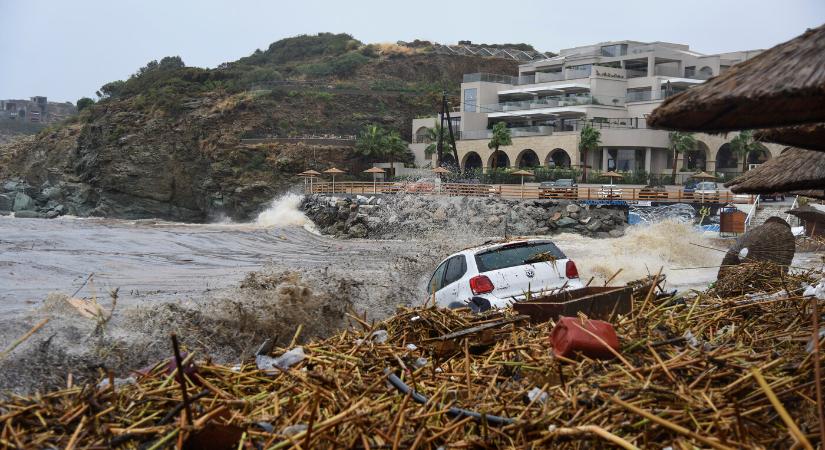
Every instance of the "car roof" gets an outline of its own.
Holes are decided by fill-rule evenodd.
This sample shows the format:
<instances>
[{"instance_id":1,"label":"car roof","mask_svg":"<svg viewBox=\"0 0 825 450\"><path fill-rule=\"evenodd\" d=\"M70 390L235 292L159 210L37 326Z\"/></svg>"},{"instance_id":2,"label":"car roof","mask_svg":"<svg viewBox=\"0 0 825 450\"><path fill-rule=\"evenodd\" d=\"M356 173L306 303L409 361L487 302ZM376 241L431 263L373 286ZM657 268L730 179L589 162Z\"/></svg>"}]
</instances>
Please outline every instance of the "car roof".
<instances>
[{"instance_id":1,"label":"car roof","mask_svg":"<svg viewBox=\"0 0 825 450\"><path fill-rule=\"evenodd\" d=\"M470 247L456 253L471 253L476 254L485 251L493 250L502 247L514 244L531 242L540 243L552 242L551 240L538 238L534 239L513 239L497 241L492 243L486 243L479 246Z\"/></svg>"}]
</instances>

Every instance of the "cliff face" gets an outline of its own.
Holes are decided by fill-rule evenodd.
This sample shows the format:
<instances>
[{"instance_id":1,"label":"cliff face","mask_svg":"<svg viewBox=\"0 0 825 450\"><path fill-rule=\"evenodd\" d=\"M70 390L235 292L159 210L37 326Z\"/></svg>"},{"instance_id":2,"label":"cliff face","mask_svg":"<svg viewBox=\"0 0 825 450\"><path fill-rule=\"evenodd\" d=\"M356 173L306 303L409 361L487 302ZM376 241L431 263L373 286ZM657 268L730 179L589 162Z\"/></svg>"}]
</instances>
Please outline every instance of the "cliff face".
<instances>
[{"instance_id":1,"label":"cliff face","mask_svg":"<svg viewBox=\"0 0 825 450\"><path fill-rule=\"evenodd\" d=\"M328 62L333 68L354 51L274 63L268 53L259 53L221 68L208 70L175 66L170 69L144 68L124 84L109 88L110 96L61 126L48 128L36 136L19 139L0 148L0 211L15 211L19 217L53 217L64 214L126 218L157 218L180 221L205 221L222 214L236 220L247 220L267 202L297 180L295 174L309 168L320 170L336 165L353 170L367 163L349 146L312 146L300 143L244 144L241 138L260 135L297 136L313 133L355 134L364 124L375 123L398 131L409 140L412 117L435 112L441 88L455 91L463 73L481 71L514 73L515 61L425 54L359 57L357 68L347 68L345 75L325 74L303 82L265 79L302 70L320 71ZM249 74L264 71L264 79L247 80Z\"/></svg>"}]
</instances>

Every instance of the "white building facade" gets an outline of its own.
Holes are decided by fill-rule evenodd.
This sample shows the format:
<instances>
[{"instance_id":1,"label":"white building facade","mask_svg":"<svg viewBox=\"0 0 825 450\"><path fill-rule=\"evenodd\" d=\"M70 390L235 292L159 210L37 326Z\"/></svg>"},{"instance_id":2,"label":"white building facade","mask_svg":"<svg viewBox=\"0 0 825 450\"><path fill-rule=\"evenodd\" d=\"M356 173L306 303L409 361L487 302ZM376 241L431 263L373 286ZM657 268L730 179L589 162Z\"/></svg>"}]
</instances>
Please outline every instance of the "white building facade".
<instances>
[{"instance_id":1,"label":"white building facade","mask_svg":"<svg viewBox=\"0 0 825 450\"><path fill-rule=\"evenodd\" d=\"M658 42L615 41L561 50L557 57L526 63L520 66L518 76L487 74L466 74L461 85L461 104L453 114L455 129L459 130L458 152L462 167L482 169L493 167L581 167L585 162L578 149L579 133L584 124L590 124L601 131L601 149L588 153L586 164L590 170L644 171L653 174L668 174L672 172L673 158L667 131L647 129L646 117L667 97L690 88L759 53L752 51L705 55L693 51L686 45ZM721 135L696 134L698 149L678 158L677 169L684 177L698 170L735 173L742 171L742 161L730 151L728 143L735 134ZM436 117L413 120L413 149L418 165L436 165L437 161L425 155L427 128L438 122ZM501 121L510 129L513 143L495 152L487 147L492 126ZM757 164L778 155L784 147L767 144L764 151L750 153L748 163Z\"/></svg>"}]
</instances>

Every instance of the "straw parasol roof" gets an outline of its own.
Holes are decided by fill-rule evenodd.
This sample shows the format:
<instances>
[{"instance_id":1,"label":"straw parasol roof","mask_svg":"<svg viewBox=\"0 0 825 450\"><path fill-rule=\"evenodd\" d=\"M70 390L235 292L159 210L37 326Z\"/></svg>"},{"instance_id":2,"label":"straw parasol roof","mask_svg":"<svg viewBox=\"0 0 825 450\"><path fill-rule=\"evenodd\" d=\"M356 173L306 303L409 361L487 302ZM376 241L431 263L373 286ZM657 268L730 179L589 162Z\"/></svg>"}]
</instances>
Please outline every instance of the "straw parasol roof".
<instances>
[{"instance_id":1,"label":"straw parasol roof","mask_svg":"<svg viewBox=\"0 0 825 450\"><path fill-rule=\"evenodd\" d=\"M370 173L374 174L381 173L385 173L385 170L377 167L372 167L372 168L365 170L364 173Z\"/></svg>"},{"instance_id":2,"label":"straw parasol roof","mask_svg":"<svg viewBox=\"0 0 825 450\"><path fill-rule=\"evenodd\" d=\"M807 221L820 222L825 222L825 211L820 210L813 207L809 205L804 206L786 211L786 213L793 215L799 218Z\"/></svg>"},{"instance_id":3,"label":"straw parasol roof","mask_svg":"<svg viewBox=\"0 0 825 450\"><path fill-rule=\"evenodd\" d=\"M818 190L812 190L792 191L788 194L801 196L821 199L825 199L825 190L820 189Z\"/></svg>"},{"instance_id":4,"label":"straw parasol roof","mask_svg":"<svg viewBox=\"0 0 825 450\"><path fill-rule=\"evenodd\" d=\"M743 175L725 184L735 193L762 194L803 190L822 190L825 185L825 152L821 152L794 148L790 148L779 156L747 172Z\"/></svg>"},{"instance_id":5,"label":"straw parasol roof","mask_svg":"<svg viewBox=\"0 0 825 450\"><path fill-rule=\"evenodd\" d=\"M437 167L432 170L432 172L439 174L442 174L451 173L449 170L443 167Z\"/></svg>"},{"instance_id":6,"label":"straw parasol roof","mask_svg":"<svg viewBox=\"0 0 825 450\"><path fill-rule=\"evenodd\" d=\"M786 221L778 217L770 217L763 224L752 229L742 235L728 251L723 259L717 275L717 287L726 284L730 284L730 280L734 280L734 284L740 285L749 280L738 279L745 275L734 267L744 263L769 262L781 266L782 270L787 273L796 249L795 239L790 226Z\"/></svg>"},{"instance_id":7,"label":"straw parasol roof","mask_svg":"<svg viewBox=\"0 0 825 450\"><path fill-rule=\"evenodd\" d=\"M701 85L669 98L648 117L647 122L651 127L690 131L728 131L825 122L825 25L807 31L800 36L770 49L744 62L734 65L724 73L707 81Z\"/></svg>"},{"instance_id":8,"label":"straw parasol roof","mask_svg":"<svg viewBox=\"0 0 825 450\"><path fill-rule=\"evenodd\" d=\"M716 179L717 177L713 175L703 171L692 175L691 178L698 179Z\"/></svg>"},{"instance_id":9,"label":"straw parasol roof","mask_svg":"<svg viewBox=\"0 0 825 450\"><path fill-rule=\"evenodd\" d=\"M825 123L812 124L765 129L758 130L753 136L760 141L765 141L813 150L825 151Z\"/></svg>"},{"instance_id":10,"label":"straw parasol roof","mask_svg":"<svg viewBox=\"0 0 825 450\"><path fill-rule=\"evenodd\" d=\"M312 177L321 175L322 174L318 172L310 169L300 173L299 176L303 176Z\"/></svg>"},{"instance_id":11,"label":"straw parasol roof","mask_svg":"<svg viewBox=\"0 0 825 450\"><path fill-rule=\"evenodd\" d=\"M522 176L532 176L535 175L531 172L526 170L521 169L511 173L511 175Z\"/></svg>"},{"instance_id":12,"label":"straw parasol roof","mask_svg":"<svg viewBox=\"0 0 825 450\"><path fill-rule=\"evenodd\" d=\"M324 173L333 174L341 174L346 172L344 171L334 167L324 171Z\"/></svg>"},{"instance_id":13,"label":"straw parasol roof","mask_svg":"<svg viewBox=\"0 0 825 450\"><path fill-rule=\"evenodd\" d=\"M610 171L600 174L601 177L620 178L624 177L623 176L623 175L614 171Z\"/></svg>"}]
</instances>

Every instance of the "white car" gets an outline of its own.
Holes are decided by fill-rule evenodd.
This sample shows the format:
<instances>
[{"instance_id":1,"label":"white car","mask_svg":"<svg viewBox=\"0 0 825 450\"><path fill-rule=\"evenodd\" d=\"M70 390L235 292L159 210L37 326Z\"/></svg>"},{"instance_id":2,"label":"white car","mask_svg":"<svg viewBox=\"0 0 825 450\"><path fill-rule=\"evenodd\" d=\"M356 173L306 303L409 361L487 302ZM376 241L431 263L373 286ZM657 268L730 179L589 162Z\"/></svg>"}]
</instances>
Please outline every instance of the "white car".
<instances>
[{"instance_id":1,"label":"white car","mask_svg":"<svg viewBox=\"0 0 825 450\"><path fill-rule=\"evenodd\" d=\"M469 306L475 311L482 311L492 308L503 308L526 298L528 293L533 296L565 289L582 288L577 268L552 241L541 239L531 239L492 244L464 250L450 256L440 263L429 280L428 292L431 299L434 293L437 306L453 308Z\"/></svg>"}]
</instances>

